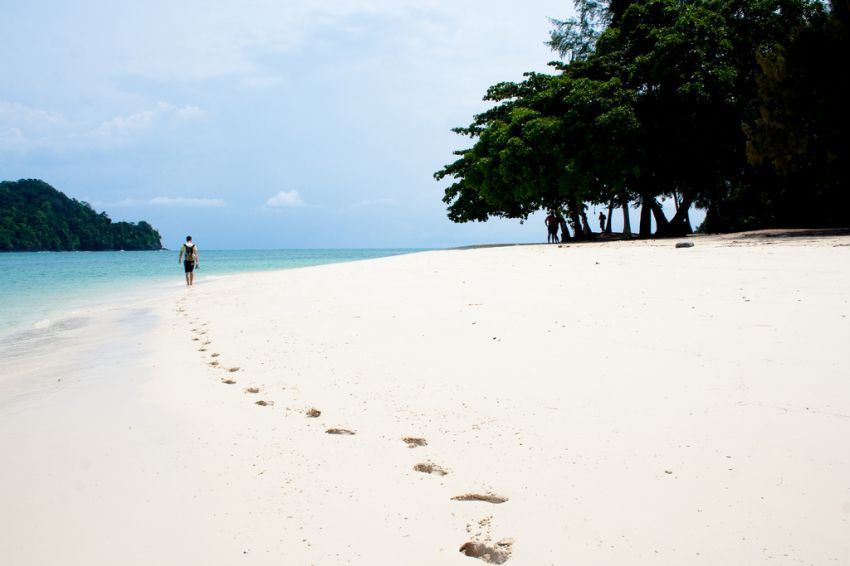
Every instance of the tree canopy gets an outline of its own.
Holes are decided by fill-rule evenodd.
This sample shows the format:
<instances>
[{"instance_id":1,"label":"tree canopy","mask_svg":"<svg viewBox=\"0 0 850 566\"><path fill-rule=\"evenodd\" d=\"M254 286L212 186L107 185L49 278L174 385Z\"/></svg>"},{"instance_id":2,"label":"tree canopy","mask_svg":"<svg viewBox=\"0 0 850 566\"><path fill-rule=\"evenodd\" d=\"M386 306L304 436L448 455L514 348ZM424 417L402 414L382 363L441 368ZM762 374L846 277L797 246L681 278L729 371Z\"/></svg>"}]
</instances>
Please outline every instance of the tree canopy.
<instances>
[{"instance_id":1,"label":"tree canopy","mask_svg":"<svg viewBox=\"0 0 850 566\"><path fill-rule=\"evenodd\" d=\"M549 45L568 60L552 63L552 74L527 73L523 82L494 84L484 97L493 107L474 117L471 125L453 130L473 140L472 147L455 152L457 159L436 173L436 179L452 179L443 199L453 222L484 221L493 216L524 219L541 208L566 213L578 238L590 232L584 213L587 204L641 207L640 235L649 236L652 217L659 234L683 234L691 230L687 211L694 205L707 209L705 228L713 230L848 222L848 207L832 207L830 215L800 214L804 200L817 207L847 202L847 87L842 58L847 51L847 0L836 0L831 9L816 0L649 0L615 1L577 0L578 18L555 22ZM677 212L668 221L658 200L673 199Z\"/></svg>"},{"instance_id":2,"label":"tree canopy","mask_svg":"<svg viewBox=\"0 0 850 566\"><path fill-rule=\"evenodd\" d=\"M5 181L0 183L0 251L62 251L143 250L157 250L162 249L160 235L149 223L143 221L136 223L114 222L104 213L98 213L86 203L72 199L41 180L28 179L15 182Z\"/></svg>"}]
</instances>

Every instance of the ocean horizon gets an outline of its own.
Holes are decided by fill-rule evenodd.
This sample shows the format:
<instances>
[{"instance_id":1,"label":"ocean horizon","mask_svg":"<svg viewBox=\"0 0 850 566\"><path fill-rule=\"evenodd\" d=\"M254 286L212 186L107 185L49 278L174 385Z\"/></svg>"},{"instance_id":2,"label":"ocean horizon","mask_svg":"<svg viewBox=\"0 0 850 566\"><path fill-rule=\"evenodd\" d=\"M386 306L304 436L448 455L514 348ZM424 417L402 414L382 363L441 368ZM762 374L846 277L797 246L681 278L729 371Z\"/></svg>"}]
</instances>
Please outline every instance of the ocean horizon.
<instances>
[{"instance_id":1,"label":"ocean horizon","mask_svg":"<svg viewBox=\"0 0 850 566\"><path fill-rule=\"evenodd\" d=\"M182 264L178 263L178 250L162 250L150 251L0 252L0 340L7 339L19 333L48 328L78 311L131 300L159 290L163 292L185 285ZM205 280L224 275L296 268L392 256L425 250L408 248L390 248L368 249L353 248L349 249L201 250L195 285L203 285Z\"/></svg>"}]
</instances>

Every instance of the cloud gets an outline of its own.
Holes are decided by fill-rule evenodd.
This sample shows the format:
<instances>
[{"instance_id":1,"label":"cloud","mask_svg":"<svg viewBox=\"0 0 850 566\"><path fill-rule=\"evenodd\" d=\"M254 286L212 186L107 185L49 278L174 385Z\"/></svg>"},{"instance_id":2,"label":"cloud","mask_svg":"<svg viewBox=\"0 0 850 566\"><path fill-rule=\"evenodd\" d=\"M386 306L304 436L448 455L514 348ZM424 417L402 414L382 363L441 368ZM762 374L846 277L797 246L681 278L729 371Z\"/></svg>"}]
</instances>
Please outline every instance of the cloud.
<instances>
[{"instance_id":1,"label":"cloud","mask_svg":"<svg viewBox=\"0 0 850 566\"><path fill-rule=\"evenodd\" d=\"M185 121L202 117L204 113L198 106L189 106L177 107L165 102L159 102L154 108L127 115L114 117L102 123L90 132L91 136L102 141L127 141L127 139L153 128L157 125L176 120Z\"/></svg>"},{"instance_id":2,"label":"cloud","mask_svg":"<svg viewBox=\"0 0 850 566\"><path fill-rule=\"evenodd\" d=\"M92 136L99 138L115 138L121 136L131 135L138 132L149 129L153 126L156 112L151 110L141 112L125 116L117 116L100 124L98 127L91 131Z\"/></svg>"},{"instance_id":3,"label":"cloud","mask_svg":"<svg viewBox=\"0 0 850 566\"><path fill-rule=\"evenodd\" d=\"M190 105L174 109L174 113L175 117L181 120L190 120L200 118L204 116L205 112L199 107Z\"/></svg>"},{"instance_id":4,"label":"cloud","mask_svg":"<svg viewBox=\"0 0 850 566\"><path fill-rule=\"evenodd\" d=\"M61 136L68 129L69 125L61 114L51 111L31 107L21 104L0 100L0 149L24 150L34 146L42 145L58 134Z\"/></svg>"},{"instance_id":5,"label":"cloud","mask_svg":"<svg viewBox=\"0 0 850 566\"><path fill-rule=\"evenodd\" d=\"M177 106L166 102L159 102L151 107L131 113L114 116L93 125L91 121L70 121L61 113L27 106L22 104L0 100L0 149L25 151L42 149L55 150L75 150L102 149L130 142L161 127L171 124L184 123L202 118L206 113L199 107L194 105Z\"/></svg>"},{"instance_id":6,"label":"cloud","mask_svg":"<svg viewBox=\"0 0 850 566\"><path fill-rule=\"evenodd\" d=\"M297 190L292 190L290 191L282 191L267 200L266 205L273 208L290 207L297 207L304 206L304 202L301 198Z\"/></svg>"},{"instance_id":7,"label":"cloud","mask_svg":"<svg viewBox=\"0 0 850 566\"><path fill-rule=\"evenodd\" d=\"M11 127L0 130L0 148L10 150L26 148L31 142L23 133L19 128Z\"/></svg>"},{"instance_id":8,"label":"cloud","mask_svg":"<svg viewBox=\"0 0 850 566\"><path fill-rule=\"evenodd\" d=\"M142 206L149 205L171 207L200 208L216 208L225 206L226 202L222 199L214 198L167 197L159 196L148 200L141 200L133 198L126 198L116 201L92 200L88 203L97 208L118 208Z\"/></svg>"},{"instance_id":9,"label":"cloud","mask_svg":"<svg viewBox=\"0 0 850 566\"><path fill-rule=\"evenodd\" d=\"M107 208L117 208L132 207L141 204L138 200L130 198L126 198L121 200L112 202L110 201L104 201L100 200L88 201L90 205L96 208L102 209Z\"/></svg>"},{"instance_id":10,"label":"cloud","mask_svg":"<svg viewBox=\"0 0 850 566\"><path fill-rule=\"evenodd\" d=\"M65 122L61 114L54 112L30 107L22 104L5 101L0 100L0 120L6 121L14 119L23 124L45 126Z\"/></svg>"},{"instance_id":11,"label":"cloud","mask_svg":"<svg viewBox=\"0 0 850 566\"><path fill-rule=\"evenodd\" d=\"M160 206L186 207L189 208L215 208L225 206L225 200L216 198L197 198L175 197L164 197L160 196L154 198L149 201L150 204Z\"/></svg>"}]
</instances>

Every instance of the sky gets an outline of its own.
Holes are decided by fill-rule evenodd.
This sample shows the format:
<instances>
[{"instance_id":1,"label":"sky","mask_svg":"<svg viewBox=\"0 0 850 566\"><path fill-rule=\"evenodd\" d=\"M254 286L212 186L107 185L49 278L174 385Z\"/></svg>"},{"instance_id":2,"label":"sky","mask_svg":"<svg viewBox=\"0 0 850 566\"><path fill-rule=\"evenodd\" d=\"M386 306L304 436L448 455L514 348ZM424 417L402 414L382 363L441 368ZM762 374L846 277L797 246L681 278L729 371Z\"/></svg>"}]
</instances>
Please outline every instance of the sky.
<instances>
[{"instance_id":1,"label":"sky","mask_svg":"<svg viewBox=\"0 0 850 566\"><path fill-rule=\"evenodd\" d=\"M555 56L544 43L551 27L549 17L564 19L573 13L571 2L548 0L467 0L462 2L386 0L255 0L114 2L102 0L0 1L5 22L0 74L0 181L36 177L117 220L148 221L161 231L164 246L175 249L189 233L206 249L411 247L430 248L475 244L546 241L542 213L524 222L494 219L484 223L454 224L447 219L442 196L448 181L436 182L432 175L472 142L449 131L488 107L481 98L490 84L521 80L524 71L544 71ZM615 214L614 229L623 223Z\"/></svg>"}]
</instances>

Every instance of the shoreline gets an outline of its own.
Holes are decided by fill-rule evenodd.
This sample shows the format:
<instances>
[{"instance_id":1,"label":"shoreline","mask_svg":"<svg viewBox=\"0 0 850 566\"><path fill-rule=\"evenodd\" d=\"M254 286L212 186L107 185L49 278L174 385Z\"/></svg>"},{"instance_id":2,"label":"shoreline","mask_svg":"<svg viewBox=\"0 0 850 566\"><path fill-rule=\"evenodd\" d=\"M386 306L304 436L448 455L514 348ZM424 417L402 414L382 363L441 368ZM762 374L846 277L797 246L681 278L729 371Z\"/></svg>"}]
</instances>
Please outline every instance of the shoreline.
<instances>
[{"instance_id":1,"label":"shoreline","mask_svg":"<svg viewBox=\"0 0 850 566\"><path fill-rule=\"evenodd\" d=\"M14 307L0 319L0 341L14 339L14 335L48 327L86 312L110 307L116 304L143 300L155 293L165 293L184 287L182 266L175 265L169 255L165 261L159 252L95 252L13 252L4 258L0 255L0 269L8 270L7 281L0 277L5 293L0 295L0 301L9 301ZM208 250L210 270L200 270L196 283L200 284L224 276L255 273L345 261L355 261L384 254L414 253L418 250L384 249L309 250ZM80 276L75 263L63 261L78 255L96 259L78 267L95 271L79 281L72 279ZM20 262L19 257L41 257L37 270L30 261ZM134 254L141 254L142 266L137 268ZM45 261L42 256L51 256L62 262Z\"/></svg>"},{"instance_id":2,"label":"shoreline","mask_svg":"<svg viewBox=\"0 0 850 566\"><path fill-rule=\"evenodd\" d=\"M736 564L841 562L850 556L846 534L850 521L850 388L846 383L848 364L839 354L850 329L850 238L842 236L814 243L796 240L766 244L698 239L696 247L679 251L669 242L440 250L355 262L224 277L150 305L153 328L123 335L79 372L92 378L29 404L8 397L0 418L0 446L19 457L0 473L0 499L14 502L0 527L0 553L20 565L65 562L148 564L209 563L479 564L461 553L486 547L512 564L676 564L696 562ZM62 509L69 509L74 523L97 525L87 533L71 527ZM62 542L50 549L38 543L45 538ZM333 428L353 431L353 435L325 433Z\"/></svg>"}]
</instances>

